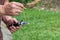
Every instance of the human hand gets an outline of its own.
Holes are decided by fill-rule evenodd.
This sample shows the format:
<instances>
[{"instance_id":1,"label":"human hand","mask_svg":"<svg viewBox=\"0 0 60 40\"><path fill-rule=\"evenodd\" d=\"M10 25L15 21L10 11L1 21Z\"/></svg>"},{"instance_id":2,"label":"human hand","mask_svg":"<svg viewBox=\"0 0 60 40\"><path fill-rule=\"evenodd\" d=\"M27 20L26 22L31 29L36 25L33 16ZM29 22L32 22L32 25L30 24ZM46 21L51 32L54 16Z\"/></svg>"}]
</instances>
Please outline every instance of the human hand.
<instances>
[{"instance_id":1,"label":"human hand","mask_svg":"<svg viewBox=\"0 0 60 40\"><path fill-rule=\"evenodd\" d=\"M11 25L13 26L8 26L11 24L18 23L18 21L14 18L13 18L10 16L3 16L3 21L6 25L7 27L10 31L12 33L16 31L20 28L18 24L18 26Z\"/></svg>"},{"instance_id":2,"label":"human hand","mask_svg":"<svg viewBox=\"0 0 60 40\"><path fill-rule=\"evenodd\" d=\"M7 22L9 22L7 26L8 28L11 32L12 33L16 31L20 28L18 24L18 26L11 25L13 26L8 26L11 24L18 23L18 21L14 18L11 19Z\"/></svg>"},{"instance_id":3,"label":"human hand","mask_svg":"<svg viewBox=\"0 0 60 40\"><path fill-rule=\"evenodd\" d=\"M3 9L4 7L4 13L7 15L12 15L10 16L17 15L22 12L24 8L23 4L16 2L6 2L8 3L4 4Z\"/></svg>"}]
</instances>

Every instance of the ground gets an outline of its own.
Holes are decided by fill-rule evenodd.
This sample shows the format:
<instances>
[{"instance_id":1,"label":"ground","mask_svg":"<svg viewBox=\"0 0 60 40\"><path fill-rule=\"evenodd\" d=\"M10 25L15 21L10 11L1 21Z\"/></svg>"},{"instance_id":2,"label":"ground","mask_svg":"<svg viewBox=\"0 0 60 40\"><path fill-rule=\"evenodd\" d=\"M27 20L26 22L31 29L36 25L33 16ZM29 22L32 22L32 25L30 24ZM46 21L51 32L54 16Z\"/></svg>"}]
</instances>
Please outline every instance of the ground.
<instances>
[{"instance_id":1,"label":"ground","mask_svg":"<svg viewBox=\"0 0 60 40\"><path fill-rule=\"evenodd\" d=\"M22 20L26 21L30 23L29 25L23 25L17 32L13 33L13 40L60 40L60 12L57 12L45 10L31 9L25 9L25 11L21 14L17 16L15 16L18 20Z\"/></svg>"}]
</instances>

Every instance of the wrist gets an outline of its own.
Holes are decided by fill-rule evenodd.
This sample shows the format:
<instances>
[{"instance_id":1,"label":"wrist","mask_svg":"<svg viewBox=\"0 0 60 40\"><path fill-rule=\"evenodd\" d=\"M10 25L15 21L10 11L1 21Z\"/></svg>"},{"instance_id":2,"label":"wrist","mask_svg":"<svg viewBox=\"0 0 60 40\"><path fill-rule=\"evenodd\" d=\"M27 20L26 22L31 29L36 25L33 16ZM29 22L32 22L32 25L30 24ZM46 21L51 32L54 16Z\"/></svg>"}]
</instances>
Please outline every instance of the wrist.
<instances>
[{"instance_id":1,"label":"wrist","mask_svg":"<svg viewBox=\"0 0 60 40\"><path fill-rule=\"evenodd\" d=\"M1 15L5 15L4 5L0 5L0 13Z\"/></svg>"}]
</instances>

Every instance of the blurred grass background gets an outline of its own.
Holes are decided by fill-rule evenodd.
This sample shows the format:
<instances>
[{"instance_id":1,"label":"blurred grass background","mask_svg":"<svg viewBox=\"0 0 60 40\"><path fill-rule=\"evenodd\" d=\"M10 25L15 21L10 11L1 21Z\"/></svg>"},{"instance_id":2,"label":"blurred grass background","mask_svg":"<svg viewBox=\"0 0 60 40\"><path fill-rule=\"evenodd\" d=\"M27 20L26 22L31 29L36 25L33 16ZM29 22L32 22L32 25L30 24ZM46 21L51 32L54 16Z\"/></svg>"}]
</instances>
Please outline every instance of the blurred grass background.
<instances>
[{"instance_id":1,"label":"blurred grass background","mask_svg":"<svg viewBox=\"0 0 60 40\"><path fill-rule=\"evenodd\" d=\"M18 16L13 16L19 20L23 20L30 23L29 25L24 25L17 32L13 33L13 40L60 40L60 12L56 12L56 11L49 11L49 10L39 10L39 8L38 9L37 8L28 8L24 10L21 14L19 14ZM26 3L24 0L13 0L13 1L17 1L18 2L24 3L24 2ZM30 3L32 0L31 1L29 0ZM24 1L24 2L23 1Z\"/></svg>"},{"instance_id":2,"label":"blurred grass background","mask_svg":"<svg viewBox=\"0 0 60 40\"><path fill-rule=\"evenodd\" d=\"M13 34L13 40L60 40L60 12L57 12L45 10L40 10L36 9L32 8L34 9L27 9L22 13L18 16L15 16L15 18L19 19L17 20L21 20L21 19L30 23L29 25L23 25L17 32Z\"/></svg>"}]
</instances>

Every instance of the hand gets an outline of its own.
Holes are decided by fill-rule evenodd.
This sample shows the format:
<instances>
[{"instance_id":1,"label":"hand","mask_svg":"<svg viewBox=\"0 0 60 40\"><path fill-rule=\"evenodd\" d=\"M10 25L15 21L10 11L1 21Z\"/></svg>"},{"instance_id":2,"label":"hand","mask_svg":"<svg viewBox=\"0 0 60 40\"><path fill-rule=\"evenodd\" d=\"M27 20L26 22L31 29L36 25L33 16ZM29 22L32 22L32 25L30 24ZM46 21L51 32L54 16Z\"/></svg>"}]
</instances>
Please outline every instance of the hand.
<instances>
[{"instance_id":1,"label":"hand","mask_svg":"<svg viewBox=\"0 0 60 40\"><path fill-rule=\"evenodd\" d=\"M18 26L13 26L15 25L11 26L8 25L19 22L14 18L13 18L10 16L4 16L3 19L4 23L6 24L8 28L11 32L12 33L16 31L21 27Z\"/></svg>"},{"instance_id":2,"label":"hand","mask_svg":"<svg viewBox=\"0 0 60 40\"><path fill-rule=\"evenodd\" d=\"M11 26L8 26L10 24L17 23L17 20L14 18L13 18L9 20L8 23L7 27L8 27L8 28L12 33L18 30L19 28L19 26L13 26L15 25Z\"/></svg>"},{"instance_id":3,"label":"hand","mask_svg":"<svg viewBox=\"0 0 60 40\"><path fill-rule=\"evenodd\" d=\"M6 15L17 15L22 12L24 8L23 4L16 2L6 2L8 3L4 4L3 9L4 7L4 11Z\"/></svg>"}]
</instances>

